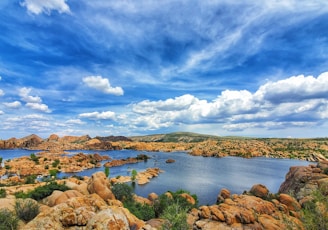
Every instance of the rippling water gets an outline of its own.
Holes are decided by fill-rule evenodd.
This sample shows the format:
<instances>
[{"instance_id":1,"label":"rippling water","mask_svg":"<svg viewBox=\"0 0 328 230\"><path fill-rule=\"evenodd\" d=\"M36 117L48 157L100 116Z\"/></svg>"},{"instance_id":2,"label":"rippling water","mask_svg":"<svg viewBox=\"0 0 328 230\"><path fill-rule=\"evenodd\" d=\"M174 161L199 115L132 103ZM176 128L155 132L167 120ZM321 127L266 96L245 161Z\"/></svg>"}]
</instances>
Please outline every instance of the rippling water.
<instances>
[{"instance_id":1,"label":"rippling water","mask_svg":"<svg viewBox=\"0 0 328 230\"><path fill-rule=\"evenodd\" d=\"M120 151L105 151L97 152L103 155L108 155L114 159L118 159L130 157L134 157L141 153L146 154L151 157L147 162L143 162L116 167L110 169L110 176L113 177L120 175L124 176L129 175L131 170L143 171L147 168L154 167L158 167L165 171L156 178L153 178L150 183L141 186L135 185L135 193L142 196L147 197L149 193L153 192L161 194L167 191L175 191L179 189L184 189L189 191L193 194L197 194L200 204L212 204L216 202L217 195L222 188L227 188L233 193L239 194L246 190L250 190L251 186L259 183L263 184L273 193L277 192L281 184L284 180L290 166L303 165L307 165L310 163L305 161L286 159L263 158L261 157L248 159L236 157L232 157L216 158L191 156L184 152L169 153L157 152L141 152L129 150L124 150ZM29 155L37 151L19 150L1 150L0 155L4 160L25 155ZM103 167L92 169L73 174L81 176L87 175L88 176L97 171L104 171ZM175 159L175 163L168 164L164 162L169 158ZM71 174L60 173L59 177L73 175ZM82 151L68 151L71 155ZM95 153L95 151L83 151L85 153Z\"/></svg>"}]
</instances>

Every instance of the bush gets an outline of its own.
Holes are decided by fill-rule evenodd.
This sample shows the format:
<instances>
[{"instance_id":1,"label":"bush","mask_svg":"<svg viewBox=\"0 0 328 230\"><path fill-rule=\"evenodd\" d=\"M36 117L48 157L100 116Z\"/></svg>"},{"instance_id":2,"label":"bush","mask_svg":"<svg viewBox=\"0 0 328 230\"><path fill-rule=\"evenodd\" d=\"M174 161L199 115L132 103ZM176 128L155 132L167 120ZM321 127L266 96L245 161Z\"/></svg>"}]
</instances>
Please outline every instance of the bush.
<instances>
[{"instance_id":1,"label":"bush","mask_svg":"<svg viewBox=\"0 0 328 230\"><path fill-rule=\"evenodd\" d=\"M6 190L4 189L0 189L0 198L5 198L6 196Z\"/></svg>"},{"instance_id":2,"label":"bush","mask_svg":"<svg viewBox=\"0 0 328 230\"><path fill-rule=\"evenodd\" d=\"M312 195L313 199L313 200L308 202L304 204L304 208L302 209L301 218L303 222L305 229L309 230L324 229L328 229L328 217L327 213L328 209L328 200L325 194L328 192L321 189L315 190Z\"/></svg>"},{"instance_id":3,"label":"bush","mask_svg":"<svg viewBox=\"0 0 328 230\"><path fill-rule=\"evenodd\" d=\"M18 221L19 221L15 214L7 209L0 209L0 230L16 230L18 227Z\"/></svg>"},{"instance_id":4,"label":"bush","mask_svg":"<svg viewBox=\"0 0 328 230\"><path fill-rule=\"evenodd\" d=\"M36 175L30 175L26 177L25 180L25 184L34 184L37 177Z\"/></svg>"},{"instance_id":5,"label":"bush","mask_svg":"<svg viewBox=\"0 0 328 230\"><path fill-rule=\"evenodd\" d=\"M57 159L56 160L55 159L53 163L52 161L52 167L56 168L60 163L60 161L61 160Z\"/></svg>"},{"instance_id":6,"label":"bush","mask_svg":"<svg viewBox=\"0 0 328 230\"><path fill-rule=\"evenodd\" d=\"M137 202L133 200L129 200L131 201L127 201L123 202L125 208L126 208L138 218L143 220L146 221L155 218L155 212L153 207L147 204L142 204Z\"/></svg>"},{"instance_id":7,"label":"bush","mask_svg":"<svg viewBox=\"0 0 328 230\"><path fill-rule=\"evenodd\" d=\"M111 189L116 198L117 199L121 201L129 201L133 199L133 191L132 187L127 184L123 183L116 183L118 184L114 184Z\"/></svg>"},{"instance_id":8,"label":"bush","mask_svg":"<svg viewBox=\"0 0 328 230\"><path fill-rule=\"evenodd\" d=\"M35 218L39 213L39 206L37 202L31 199L17 199L15 203L15 210L18 217L23 220L27 222Z\"/></svg>"},{"instance_id":9,"label":"bush","mask_svg":"<svg viewBox=\"0 0 328 230\"><path fill-rule=\"evenodd\" d=\"M188 230L189 228L187 222L187 212L188 210L181 207L178 203L174 203L166 208L165 209L160 217L167 220L169 222L165 222L162 226L162 229L165 230L177 229L182 230Z\"/></svg>"},{"instance_id":10,"label":"bush","mask_svg":"<svg viewBox=\"0 0 328 230\"><path fill-rule=\"evenodd\" d=\"M20 192L15 193L15 197L18 198L31 198L38 201L52 194L53 191L56 190L64 191L69 190L69 189L70 188L63 184L59 184L56 182L50 182L50 183L43 186L38 187L28 193Z\"/></svg>"},{"instance_id":11,"label":"bush","mask_svg":"<svg viewBox=\"0 0 328 230\"><path fill-rule=\"evenodd\" d=\"M39 164L39 158L33 153L31 154L30 155L31 160L35 162L37 164Z\"/></svg>"}]
</instances>

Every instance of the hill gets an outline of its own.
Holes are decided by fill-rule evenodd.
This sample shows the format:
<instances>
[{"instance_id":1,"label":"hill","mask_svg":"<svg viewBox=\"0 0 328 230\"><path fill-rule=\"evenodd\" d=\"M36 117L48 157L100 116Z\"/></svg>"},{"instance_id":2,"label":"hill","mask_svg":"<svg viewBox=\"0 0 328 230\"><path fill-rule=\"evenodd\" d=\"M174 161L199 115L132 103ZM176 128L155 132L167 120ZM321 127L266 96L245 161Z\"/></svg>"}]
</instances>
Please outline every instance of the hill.
<instances>
[{"instance_id":1,"label":"hill","mask_svg":"<svg viewBox=\"0 0 328 230\"><path fill-rule=\"evenodd\" d=\"M200 142L208 140L216 140L220 138L218 136L201 134L189 132L172 132L174 133L162 134L158 134L142 136L135 136L129 137L130 139L134 141L145 142L183 142L187 143L194 142Z\"/></svg>"}]
</instances>

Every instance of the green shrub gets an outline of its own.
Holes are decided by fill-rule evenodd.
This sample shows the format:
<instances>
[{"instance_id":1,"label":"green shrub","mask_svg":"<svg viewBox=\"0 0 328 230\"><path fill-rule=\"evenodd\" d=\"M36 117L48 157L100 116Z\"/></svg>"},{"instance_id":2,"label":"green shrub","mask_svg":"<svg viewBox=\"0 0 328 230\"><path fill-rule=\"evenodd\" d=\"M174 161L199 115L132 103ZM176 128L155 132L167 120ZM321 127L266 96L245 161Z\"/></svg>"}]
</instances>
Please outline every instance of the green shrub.
<instances>
[{"instance_id":1,"label":"green shrub","mask_svg":"<svg viewBox=\"0 0 328 230\"><path fill-rule=\"evenodd\" d=\"M105 167L104 170L104 172L107 178L109 177L110 173L110 168L109 167Z\"/></svg>"},{"instance_id":2,"label":"green shrub","mask_svg":"<svg viewBox=\"0 0 328 230\"><path fill-rule=\"evenodd\" d=\"M31 154L30 155L31 160L35 162L37 164L39 164L39 158L33 153Z\"/></svg>"},{"instance_id":3,"label":"green shrub","mask_svg":"<svg viewBox=\"0 0 328 230\"><path fill-rule=\"evenodd\" d=\"M6 196L6 190L4 189L0 189L0 198L5 198Z\"/></svg>"},{"instance_id":4,"label":"green shrub","mask_svg":"<svg viewBox=\"0 0 328 230\"><path fill-rule=\"evenodd\" d=\"M37 177L36 175L30 175L26 177L25 180L25 184L34 184Z\"/></svg>"},{"instance_id":5,"label":"green shrub","mask_svg":"<svg viewBox=\"0 0 328 230\"><path fill-rule=\"evenodd\" d=\"M18 217L19 218L27 222L35 218L39 213L39 206L37 202L35 200L31 199L17 199L15 203L15 210Z\"/></svg>"},{"instance_id":6,"label":"green shrub","mask_svg":"<svg viewBox=\"0 0 328 230\"><path fill-rule=\"evenodd\" d=\"M111 189L116 198L117 199L121 201L129 201L133 199L133 191L132 187L127 184L123 183L116 183L118 184L114 184Z\"/></svg>"},{"instance_id":7,"label":"green shrub","mask_svg":"<svg viewBox=\"0 0 328 230\"><path fill-rule=\"evenodd\" d=\"M60 160L58 159L54 160L52 163L52 167L56 168L60 163Z\"/></svg>"},{"instance_id":8,"label":"green shrub","mask_svg":"<svg viewBox=\"0 0 328 230\"><path fill-rule=\"evenodd\" d=\"M41 200L46 197L52 194L53 191L56 190L64 191L69 190L69 189L70 188L63 184L59 184L56 182L51 182L43 186L38 187L31 191L26 193L22 192L19 192L15 193L15 197L18 198L31 198L38 201L39 200Z\"/></svg>"},{"instance_id":9,"label":"green shrub","mask_svg":"<svg viewBox=\"0 0 328 230\"><path fill-rule=\"evenodd\" d=\"M328 207L328 200L326 196L327 191L322 190L324 189L319 189L315 191L314 191L312 195L313 199L312 201L307 201L309 202L305 203L301 213L301 218L304 225L305 229L309 230L324 229L328 229L328 217L327 213Z\"/></svg>"},{"instance_id":10,"label":"green shrub","mask_svg":"<svg viewBox=\"0 0 328 230\"><path fill-rule=\"evenodd\" d=\"M58 170L56 169L53 169L49 170L50 177L52 177L56 178L57 176Z\"/></svg>"},{"instance_id":11,"label":"green shrub","mask_svg":"<svg viewBox=\"0 0 328 230\"><path fill-rule=\"evenodd\" d=\"M155 212L153 207L147 204L142 204L137 202L133 200L131 200L123 202L125 208L126 208L138 218L143 220L146 221L155 218Z\"/></svg>"},{"instance_id":12,"label":"green shrub","mask_svg":"<svg viewBox=\"0 0 328 230\"><path fill-rule=\"evenodd\" d=\"M131 173L131 180L134 181L135 181L138 173L137 172L134 168Z\"/></svg>"},{"instance_id":13,"label":"green shrub","mask_svg":"<svg viewBox=\"0 0 328 230\"><path fill-rule=\"evenodd\" d=\"M19 219L17 218L15 214L7 209L0 209L0 230L16 230L18 227L18 223Z\"/></svg>"},{"instance_id":14,"label":"green shrub","mask_svg":"<svg viewBox=\"0 0 328 230\"><path fill-rule=\"evenodd\" d=\"M165 230L169 230L173 229L180 230L188 230L189 228L187 222L187 212L188 210L181 207L178 203L173 203L175 204L170 205L166 208L164 210L160 217L167 220L162 226L162 229Z\"/></svg>"},{"instance_id":15,"label":"green shrub","mask_svg":"<svg viewBox=\"0 0 328 230\"><path fill-rule=\"evenodd\" d=\"M5 165L5 169L9 170L10 168L11 170L11 166L9 165Z\"/></svg>"}]
</instances>

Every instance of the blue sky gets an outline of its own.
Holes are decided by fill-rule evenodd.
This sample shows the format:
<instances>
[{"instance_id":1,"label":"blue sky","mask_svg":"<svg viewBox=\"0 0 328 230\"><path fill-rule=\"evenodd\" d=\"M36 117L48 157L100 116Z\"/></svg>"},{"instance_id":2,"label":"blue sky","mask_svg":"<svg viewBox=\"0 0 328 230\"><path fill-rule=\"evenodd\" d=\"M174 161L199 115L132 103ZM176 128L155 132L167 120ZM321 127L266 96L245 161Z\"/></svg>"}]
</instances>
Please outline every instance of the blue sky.
<instances>
[{"instance_id":1,"label":"blue sky","mask_svg":"<svg viewBox=\"0 0 328 230\"><path fill-rule=\"evenodd\" d=\"M96 136L123 135L127 136L186 131L224 136L281 137L328 137L328 2L324 0L305 1L300 0L230 1L226 0L156 1L64 0L0 0L0 139L25 136L34 133L45 138L54 133L61 135L85 135Z\"/></svg>"}]
</instances>

